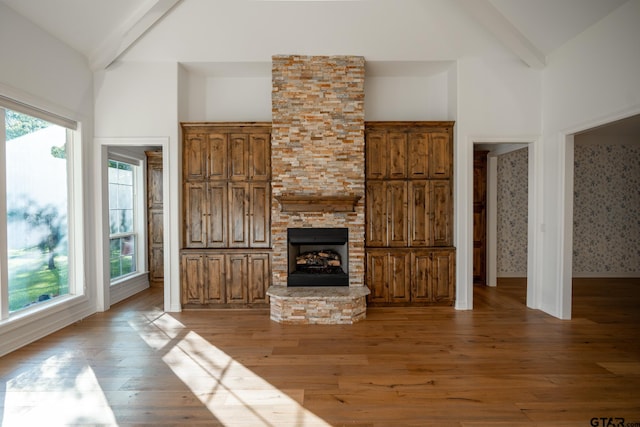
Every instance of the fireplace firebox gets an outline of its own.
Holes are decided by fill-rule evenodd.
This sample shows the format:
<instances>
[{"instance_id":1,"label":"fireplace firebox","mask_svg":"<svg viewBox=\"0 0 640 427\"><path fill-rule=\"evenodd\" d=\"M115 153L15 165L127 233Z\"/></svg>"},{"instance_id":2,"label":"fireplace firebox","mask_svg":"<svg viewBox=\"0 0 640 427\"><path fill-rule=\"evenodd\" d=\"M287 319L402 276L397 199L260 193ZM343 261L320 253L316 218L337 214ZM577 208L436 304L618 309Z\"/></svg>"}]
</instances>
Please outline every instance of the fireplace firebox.
<instances>
[{"instance_id":1,"label":"fireplace firebox","mask_svg":"<svg viewBox=\"0 0 640 427\"><path fill-rule=\"evenodd\" d=\"M348 228L287 228L288 252L288 268L287 285L292 287L297 286L349 286L348 265Z\"/></svg>"}]
</instances>

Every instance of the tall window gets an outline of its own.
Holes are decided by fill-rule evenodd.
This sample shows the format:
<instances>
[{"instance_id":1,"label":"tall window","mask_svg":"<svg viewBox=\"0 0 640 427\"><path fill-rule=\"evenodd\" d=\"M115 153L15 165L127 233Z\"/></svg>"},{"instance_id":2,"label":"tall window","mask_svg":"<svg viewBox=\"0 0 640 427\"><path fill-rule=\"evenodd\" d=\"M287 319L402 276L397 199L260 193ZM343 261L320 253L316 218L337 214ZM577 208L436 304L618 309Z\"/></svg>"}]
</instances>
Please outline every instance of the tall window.
<instances>
[{"instance_id":1,"label":"tall window","mask_svg":"<svg viewBox=\"0 0 640 427\"><path fill-rule=\"evenodd\" d=\"M6 241L2 253L6 250L6 259L0 260L0 270L6 268L7 276L3 276L3 296L8 295L8 302L2 301L3 314L15 312L72 293L70 278L69 210L70 206L70 166L68 149L71 135L67 128L35 116L3 107L7 103L0 102L0 116L2 120L4 164L0 165L6 175L0 181L4 186L6 193L6 209L0 217L0 226L6 230Z\"/></svg>"},{"instance_id":2,"label":"tall window","mask_svg":"<svg viewBox=\"0 0 640 427\"><path fill-rule=\"evenodd\" d=\"M137 205L136 200L136 177L139 166L116 160L109 160L109 207L110 229L110 276L112 282L138 271L137 259L138 255L138 234L136 228Z\"/></svg>"}]
</instances>

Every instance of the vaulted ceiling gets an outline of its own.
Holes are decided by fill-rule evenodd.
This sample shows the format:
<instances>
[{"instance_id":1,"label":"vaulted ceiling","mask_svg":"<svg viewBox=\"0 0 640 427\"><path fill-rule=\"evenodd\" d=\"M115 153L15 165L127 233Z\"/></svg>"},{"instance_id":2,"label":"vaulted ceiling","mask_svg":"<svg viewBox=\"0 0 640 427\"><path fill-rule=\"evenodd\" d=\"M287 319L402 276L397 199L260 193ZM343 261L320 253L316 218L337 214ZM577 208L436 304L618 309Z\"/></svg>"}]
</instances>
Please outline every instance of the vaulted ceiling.
<instances>
[{"instance_id":1,"label":"vaulted ceiling","mask_svg":"<svg viewBox=\"0 0 640 427\"><path fill-rule=\"evenodd\" d=\"M116 59L176 6L187 0L0 0L9 7L55 37L84 55L93 69L104 68ZM544 67L547 56L628 0L449 0L458 2L472 14L507 47L532 67ZM245 2L248 9L258 2L274 1L291 3L305 1L354 1L375 2L384 0L234 0ZM411 2L397 2L398 7L404 7Z\"/></svg>"}]
</instances>

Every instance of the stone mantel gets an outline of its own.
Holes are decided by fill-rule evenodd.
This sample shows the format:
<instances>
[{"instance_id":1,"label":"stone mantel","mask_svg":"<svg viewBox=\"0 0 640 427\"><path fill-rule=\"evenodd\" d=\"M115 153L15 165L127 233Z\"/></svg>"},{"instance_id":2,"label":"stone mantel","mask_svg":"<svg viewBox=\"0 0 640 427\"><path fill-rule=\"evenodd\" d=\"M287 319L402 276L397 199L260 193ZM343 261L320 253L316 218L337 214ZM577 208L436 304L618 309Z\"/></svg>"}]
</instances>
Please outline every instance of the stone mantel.
<instances>
[{"instance_id":1,"label":"stone mantel","mask_svg":"<svg viewBox=\"0 0 640 427\"><path fill-rule=\"evenodd\" d=\"M275 197L281 205L281 212L354 212L357 204L361 197L357 196L320 195L319 195L281 195Z\"/></svg>"}]
</instances>

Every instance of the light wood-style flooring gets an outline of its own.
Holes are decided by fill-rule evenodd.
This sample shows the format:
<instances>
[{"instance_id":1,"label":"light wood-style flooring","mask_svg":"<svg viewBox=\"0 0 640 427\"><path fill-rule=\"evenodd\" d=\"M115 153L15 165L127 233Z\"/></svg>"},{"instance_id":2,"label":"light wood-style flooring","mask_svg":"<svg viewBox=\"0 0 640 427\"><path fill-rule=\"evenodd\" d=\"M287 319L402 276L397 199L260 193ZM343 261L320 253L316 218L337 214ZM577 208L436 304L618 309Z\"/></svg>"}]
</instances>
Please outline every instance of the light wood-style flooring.
<instances>
[{"instance_id":1,"label":"light wood-style flooring","mask_svg":"<svg viewBox=\"0 0 640 427\"><path fill-rule=\"evenodd\" d=\"M474 311L457 311L450 307L400 308L370 308L366 320L354 325L291 326L270 322L268 310L187 311L173 314L161 312L162 293L153 288L0 359L0 425L5 426L110 425L189 426L193 425L256 426L589 426L615 425L640 426L640 279L596 280L575 280L573 320L564 321L525 307L525 288L520 280L502 280L497 288L476 287Z\"/></svg>"}]
</instances>

